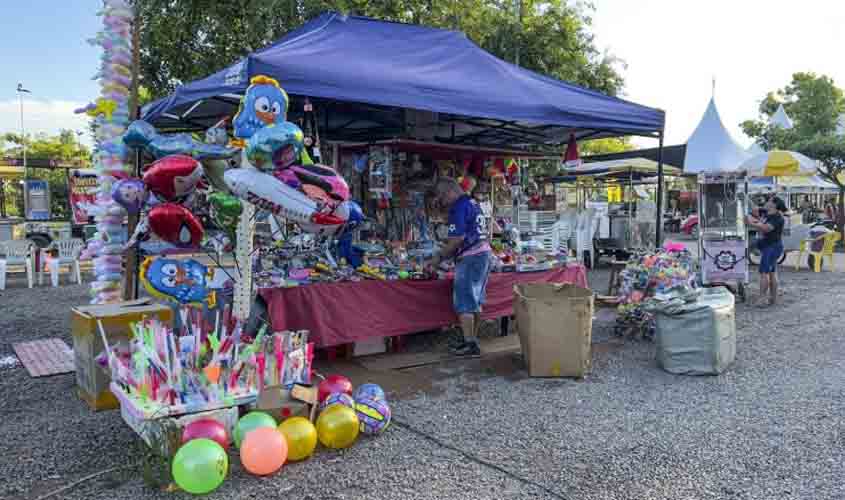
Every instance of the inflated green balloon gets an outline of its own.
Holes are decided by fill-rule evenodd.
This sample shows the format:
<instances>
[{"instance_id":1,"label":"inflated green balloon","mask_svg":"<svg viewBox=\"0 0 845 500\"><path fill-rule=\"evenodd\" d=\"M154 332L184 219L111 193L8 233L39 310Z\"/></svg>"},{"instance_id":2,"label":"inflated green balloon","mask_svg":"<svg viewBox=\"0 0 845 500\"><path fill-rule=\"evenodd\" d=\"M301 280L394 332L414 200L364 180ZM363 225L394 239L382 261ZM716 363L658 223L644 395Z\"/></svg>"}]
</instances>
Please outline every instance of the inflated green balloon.
<instances>
[{"instance_id":1,"label":"inflated green balloon","mask_svg":"<svg viewBox=\"0 0 845 500\"><path fill-rule=\"evenodd\" d=\"M174 456L172 464L172 474L177 485L182 489L193 494L206 494L214 490L222 484L228 472L228 457L224 449L215 441L204 438L191 440L183 445Z\"/></svg>"},{"instance_id":2,"label":"inflated green balloon","mask_svg":"<svg viewBox=\"0 0 845 500\"><path fill-rule=\"evenodd\" d=\"M276 427L276 423L272 416L266 413L257 411L253 411L240 418L236 425L234 432L235 445L240 448L241 442L250 431L262 427Z\"/></svg>"},{"instance_id":3,"label":"inflated green balloon","mask_svg":"<svg viewBox=\"0 0 845 500\"><path fill-rule=\"evenodd\" d=\"M226 229L233 229L237 224L243 209L241 200L231 195L220 192L215 192L208 195L207 199L211 207L211 214L217 224Z\"/></svg>"}]
</instances>

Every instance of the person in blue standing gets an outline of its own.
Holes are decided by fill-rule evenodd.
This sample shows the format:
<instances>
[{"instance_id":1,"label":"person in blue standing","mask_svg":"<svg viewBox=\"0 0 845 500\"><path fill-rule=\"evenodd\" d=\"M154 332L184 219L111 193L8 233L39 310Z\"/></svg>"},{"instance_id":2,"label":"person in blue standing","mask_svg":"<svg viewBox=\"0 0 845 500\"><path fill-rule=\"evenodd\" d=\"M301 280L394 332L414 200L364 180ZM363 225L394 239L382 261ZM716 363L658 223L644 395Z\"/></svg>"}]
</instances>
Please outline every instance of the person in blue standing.
<instances>
[{"instance_id":1,"label":"person in blue standing","mask_svg":"<svg viewBox=\"0 0 845 500\"><path fill-rule=\"evenodd\" d=\"M782 239L782 235L785 222L782 213L786 211L786 206L780 198L772 197L765 203L765 214L760 219L749 214L748 225L758 230L762 235L756 243L761 255L759 267L760 277L760 306L765 305L766 296L769 296L768 305L774 305L777 300L778 292L777 263L784 250Z\"/></svg>"},{"instance_id":2,"label":"person in blue standing","mask_svg":"<svg viewBox=\"0 0 845 500\"><path fill-rule=\"evenodd\" d=\"M485 299L490 265L491 249L488 239L486 219L476 201L464 192L456 180L449 178L442 178L436 184L434 190L441 207L448 207L448 224L449 228L447 241L428 263L427 267L430 272L436 269L443 260L456 259L452 298L454 309L459 318L463 339L451 347L454 355L465 357L476 357L481 355L478 339L478 332L481 321L480 316Z\"/></svg>"}]
</instances>

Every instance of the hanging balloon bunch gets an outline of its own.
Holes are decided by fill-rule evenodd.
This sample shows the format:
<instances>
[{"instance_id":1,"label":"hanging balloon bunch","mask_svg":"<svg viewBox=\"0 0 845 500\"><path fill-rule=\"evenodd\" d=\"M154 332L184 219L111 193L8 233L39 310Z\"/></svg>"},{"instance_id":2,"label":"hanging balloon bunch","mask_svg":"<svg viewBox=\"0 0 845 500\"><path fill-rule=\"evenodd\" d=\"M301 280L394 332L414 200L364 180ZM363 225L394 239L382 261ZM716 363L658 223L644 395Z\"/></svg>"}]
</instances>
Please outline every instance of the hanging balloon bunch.
<instances>
[{"instance_id":1,"label":"hanging balloon bunch","mask_svg":"<svg viewBox=\"0 0 845 500\"><path fill-rule=\"evenodd\" d=\"M106 303L121 300L120 286L123 275L122 256L126 235L123 228L126 211L112 199L113 182L127 176L128 167L126 163L127 151L121 139L129 120L129 98L131 82L131 28L134 12L125 0L104 0L104 8L99 14L103 19L103 29L89 43L103 47L100 70L94 78L99 80L102 95L93 103L75 112L87 114L93 118L96 144L93 158L100 188L95 204L94 214L97 225L97 234L88 244L86 254L92 257L96 279L91 283L92 303Z\"/></svg>"},{"instance_id":2,"label":"hanging balloon bunch","mask_svg":"<svg viewBox=\"0 0 845 500\"><path fill-rule=\"evenodd\" d=\"M298 126L286 120L289 103L288 96L275 79L261 75L252 78L233 121L234 134L237 138L246 140L244 155L249 164L246 168L231 169L224 174L224 182L232 194L262 209L297 223L303 231L320 235L334 235L344 227L351 209L349 187L341 176L328 166L314 164L304 148L304 134Z\"/></svg>"}]
</instances>

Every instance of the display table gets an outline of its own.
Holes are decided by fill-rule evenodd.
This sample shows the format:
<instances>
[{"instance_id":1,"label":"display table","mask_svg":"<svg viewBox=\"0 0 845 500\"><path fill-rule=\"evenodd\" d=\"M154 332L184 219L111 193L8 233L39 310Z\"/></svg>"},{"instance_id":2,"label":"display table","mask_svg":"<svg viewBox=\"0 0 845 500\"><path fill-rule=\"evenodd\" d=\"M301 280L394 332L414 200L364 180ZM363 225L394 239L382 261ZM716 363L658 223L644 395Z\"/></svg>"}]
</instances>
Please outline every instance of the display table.
<instances>
[{"instance_id":1,"label":"display table","mask_svg":"<svg viewBox=\"0 0 845 500\"><path fill-rule=\"evenodd\" d=\"M452 307L452 279L423 281L386 281L368 280L359 282L325 283L289 288L265 288L259 292L267 304L272 326L275 331L307 329L311 334L310 338L320 348L350 343L376 337L386 337L430 330L454 324L458 321ZM588 288L585 267L579 263L546 271L524 273L492 273L488 282L486 302L482 318L487 319L513 315L513 288L515 284L539 282L572 283Z\"/></svg>"}]
</instances>

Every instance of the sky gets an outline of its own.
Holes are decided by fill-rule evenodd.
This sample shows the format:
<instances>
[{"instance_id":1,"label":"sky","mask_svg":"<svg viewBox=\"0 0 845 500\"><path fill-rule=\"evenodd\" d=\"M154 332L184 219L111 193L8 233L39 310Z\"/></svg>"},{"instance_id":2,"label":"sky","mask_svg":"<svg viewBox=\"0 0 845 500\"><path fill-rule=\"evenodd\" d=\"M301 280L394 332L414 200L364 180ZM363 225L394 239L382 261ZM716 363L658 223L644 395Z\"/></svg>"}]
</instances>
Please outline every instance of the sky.
<instances>
[{"instance_id":1,"label":"sky","mask_svg":"<svg viewBox=\"0 0 845 500\"><path fill-rule=\"evenodd\" d=\"M839 52L845 44L845 3L832 0L804 0L800 2L776 0L592 0L596 8L592 23L597 44L627 62L625 99L667 111L666 144L684 143L700 119L712 94L712 78L716 79L715 96L723 121L741 145L751 144L737 126L742 120L756 118L758 102L768 91L787 85L793 72L808 71L831 76L839 85L845 87L845 64ZM100 51L85 42L101 28L96 13L102 3L98 0L30 0L3 2L3 14L0 18L0 57L5 67L0 73L0 134L21 129L16 85L20 82L33 93L24 99L24 121L27 132L57 133L60 128L87 130L87 119L71 112L96 98L98 87L91 77L97 70ZM647 147L657 145L653 139L637 139L635 143Z\"/></svg>"}]
</instances>

